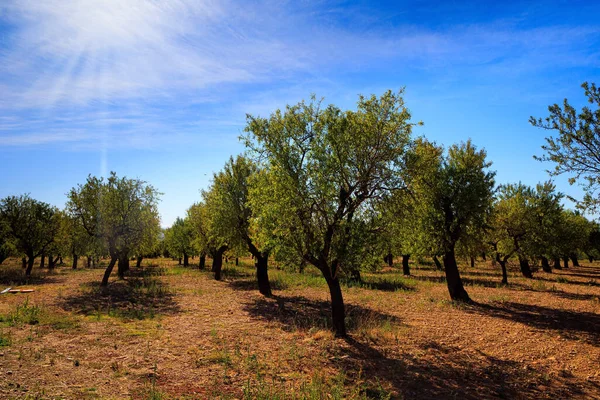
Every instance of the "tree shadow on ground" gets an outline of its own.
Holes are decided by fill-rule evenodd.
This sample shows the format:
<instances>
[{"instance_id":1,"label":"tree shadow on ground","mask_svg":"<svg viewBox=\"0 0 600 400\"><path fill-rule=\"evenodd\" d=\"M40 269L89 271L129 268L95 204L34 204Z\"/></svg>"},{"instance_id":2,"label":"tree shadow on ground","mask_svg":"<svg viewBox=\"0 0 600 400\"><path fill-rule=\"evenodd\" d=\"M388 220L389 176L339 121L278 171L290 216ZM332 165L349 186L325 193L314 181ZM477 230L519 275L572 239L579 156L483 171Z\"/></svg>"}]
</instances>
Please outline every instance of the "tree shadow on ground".
<instances>
[{"instance_id":1,"label":"tree shadow on ground","mask_svg":"<svg viewBox=\"0 0 600 400\"><path fill-rule=\"evenodd\" d=\"M342 283L347 287L359 287L367 289L391 292L398 291L414 291L417 289L411 285L398 280L376 277L371 277L367 276L361 282L349 281ZM403 279L411 279L411 276L403 276Z\"/></svg>"},{"instance_id":2,"label":"tree shadow on ground","mask_svg":"<svg viewBox=\"0 0 600 400\"><path fill-rule=\"evenodd\" d=\"M580 340L588 343L594 346L600 346L600 315L595 313L578 311L556 309L542 306L525 304L512 302L504 302L492 304L477 303L473 306L464 308L466 312L474 312L525 324L538 329L556 331L565 337L572 340Z\"/></svg>"},{"instance_id":3,"label":"tree shadow on ground","mask_svg":"<svg viewBox=\"0 0 600 400\"><path fill-rule=\"evenodd\" d=\"M50 270L34 267L29 277L25 276L25 271L19 266L0 266L0 286L11 286L34 285L48 284L61 282L65 280L56 270ZM5 288L0 288L1 290Z\"/></svg>"},{"instance_id":4,"label":"tree shadow on ground","mask_svg":"<svg viewBox=\"0 0 600 400\"><path fill-rule=\"evenodd\" d=\"M125 319L143 319L152 318L158 315L165 315L174 314L180 311L180 307L175 300L173 291L158 277L165 273L162 268L150 267L146 268L134 268L125 279L112 282L105 288L101 288L98 282L90 282L83 284L78 292L70 296L66 296L59 305L65 310L85 315L104 315L113 316Z\"/></svg>"},{"instance_id":5,"label":"tree shadow on ground","mask_svg":"<svg viewBox=\"0 0 600 400\"><path fill-rule=\"evenodd\" d=\"M591 287L600 287L600 282L592 281L585 282L583 281L575 281L564 278L564 277L569 275L563 274L556 274L557 279L552 279L536 276L535 279L537 280L544 281L555 284L558 283L563 283L571 285ZM558 278L563 278L559 280Z\"/></svg>"},{"instance_id":6,"label":"tree shadow on ground","mask_svg":"<svg viewBox=\"0 0 600 400\"><path fill-rule=\"evenodd\" d=\"M350 381L366 377L373 377L398 394L396 398L439 399L458 398L462 399L519 398L569 398L583 393L579 386L580 382L559 377L554 377L550 380L545 370L523 368L523 364L509 360L503 360L475 350L469 351L447 346L439 342L427 341L420 344L416 352L406 353L399 353L394 349L378 348L350 337L334 356ZM371 384L364 392L370 398L378 398L382 395L380 386ZM593 391L593 386L588 384Z\"/></svg>"},{"instance_id":7,"label":"tree shadow on ground","mask_svg":"<svg viewBox=\"0 0 600 400\"><path fill-rule=\"evenodd\" d=\"M314 328L331 329L331 306L329 301L315 300L300 296L275 296L271 299L263 298L256 298L251 302L243 305L243 310L255 318L269 322L275 322L280 324L284 331L307 331ZM398 317L373 310L354 304L346 304L346 322L349 333L368 326L372 327L382 324L403 324Z\"/></svg>"}]
</instances>

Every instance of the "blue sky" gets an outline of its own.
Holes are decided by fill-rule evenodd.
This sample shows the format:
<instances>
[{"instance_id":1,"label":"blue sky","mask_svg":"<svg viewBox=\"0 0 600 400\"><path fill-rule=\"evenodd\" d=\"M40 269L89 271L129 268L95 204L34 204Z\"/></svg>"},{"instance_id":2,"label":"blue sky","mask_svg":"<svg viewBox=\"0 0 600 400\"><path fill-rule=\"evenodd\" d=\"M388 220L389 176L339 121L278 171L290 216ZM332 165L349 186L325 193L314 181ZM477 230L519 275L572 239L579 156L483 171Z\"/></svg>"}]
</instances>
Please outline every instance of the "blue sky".
<instances>
[{"instance_id":1,"label":"blue sky","mask_svg":"<svg viewBox=\"0 0 600 400\"><path fill-rule=\"evenodd\" d=\"M308 97L312 92L341 107L353 108L358 94L379 94L388 89L406 88L406 100L415 121L425 122L416 132L446 146L471 138L476 145L485 148L501 183L521 181L531 185L548 179L545 169L551 167L533 160L548 133L529 126L528 116L547 116L547 106L566 98L579 107L586 103L580 85L583 81L600 82L600 3L596 1L405 1L375 2L163 0L3 0L0 4L0 197L24 193L62 207L70 188L85 181L88 174L105 175L109 171L146 180L163 192L160 208L163 225L168 226L200 197L199 190L208 186L213 173L222 167L230 155L244 151L238 137L243 130L246 113L266 116L275 109ZM565 177L554 180L561 191L581 198L581 189L569 186Z\"/></svg>"}]
</instances>

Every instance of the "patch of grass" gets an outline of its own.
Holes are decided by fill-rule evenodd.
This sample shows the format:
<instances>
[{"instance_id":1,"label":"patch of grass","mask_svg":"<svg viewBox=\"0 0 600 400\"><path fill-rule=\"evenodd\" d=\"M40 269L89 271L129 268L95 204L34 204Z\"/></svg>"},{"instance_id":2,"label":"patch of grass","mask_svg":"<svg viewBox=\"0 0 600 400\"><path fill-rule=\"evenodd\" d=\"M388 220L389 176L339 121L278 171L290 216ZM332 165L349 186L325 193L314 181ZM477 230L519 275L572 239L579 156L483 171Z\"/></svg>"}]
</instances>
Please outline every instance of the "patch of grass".
<instances>
[{"instance_id":1,"label":"patch of grass","mask_svg":"<svg viewBox=\"0 0 600 400\"><path fill-rule=\"evenodd\" d=\"M40 316L42 313L42 308L37 305L29 303L29 298L26 298L24 302L17 305L15 309L6 316L1 319L5 321L11 326L19 326L24 324L35 325L40 322Z\"/></svg>"},{"instance_id":2,"label":"patch of grass","mask_svg":"<svg viewBox=\"0 0 600 400\"><path fill-rule=\"evenodd\" d=\"M558 276L556 280L557 283L569 283L569 281L565 278L561 276Z\"/></svg>"},{"instance_id":3,"label":"patch of grass","mask_svg":"<svg viewBox=\"0 0 600 400\"><path fill-rule=\"evenodd\" d=\"M12 343L12 338L10 335L10 334L5 333L1 328L0 331L0 348L10 346Z\"/></svg>"},{"instance_id":4,"label":"patch of grass","mask_svg":"<svg viewBox=\"0 0 600 400\"><path fill-rule=\"evenodd\" d=\"M274 380L270 383L266 381L261 377L254 379L248 379L243 388L243 399L248 400L282 400L286 399L299 400L314 400L329 399L334 400L351 399L356 400L379 399L391 399L391 394L384 389L378 382L374 385L365 385L360 379L351 386L346 386L346 377L344 373L340 372L334 375L329 376L325 373L321 372L315 372L308 381L302 382L300 386L296 388L281 386Z\"/></svg>"}]
</instances>

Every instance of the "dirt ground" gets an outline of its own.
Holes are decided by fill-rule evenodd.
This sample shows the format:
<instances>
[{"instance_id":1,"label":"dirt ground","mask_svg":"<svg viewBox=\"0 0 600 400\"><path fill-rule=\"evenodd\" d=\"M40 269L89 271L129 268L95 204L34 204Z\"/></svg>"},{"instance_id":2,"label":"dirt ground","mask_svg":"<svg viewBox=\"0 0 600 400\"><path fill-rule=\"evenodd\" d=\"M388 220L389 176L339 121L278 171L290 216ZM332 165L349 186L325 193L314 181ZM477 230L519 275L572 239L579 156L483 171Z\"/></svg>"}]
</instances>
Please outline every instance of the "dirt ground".
<instances>
[{"instance_id":1,"label":"dirt ground","mask_svg":"<svg viewBox=\"0 0 600 400\"><path fill-rule=\"evenodd\" d=\"M467 306L450 303L442 273L427 265L412 265L412 278L403 278L399 269L387 269L379 273L363 274L365 285L344 288L350 339L335 339L328 330L329 305L326 284L315 274L287 273L272 267L270 273L275 297L263 298L255 288L252 267L227 265L223 281L214 281L208 271L180 267L170 260L145 260L143 269L132 268L131 275L122 281L113 276L107 290L99 290L103 269L69 269L67 265L50 272L36 268L36 276L26 285L13 282L15 273L21 273L17 260L0 265L2 287L35 288L32 294L0 294L0 398L14 399L116 399L307 398L479 399L506 398L564 399L569 398L600 399L600 265L581 262L582 266L545 273L537 271L533 280L519 277L516 269L511 270L508 286L500 286L500 269L480 260L475 268L460 267L466 287L475 304Z\"/></svg>"}]
</instances>

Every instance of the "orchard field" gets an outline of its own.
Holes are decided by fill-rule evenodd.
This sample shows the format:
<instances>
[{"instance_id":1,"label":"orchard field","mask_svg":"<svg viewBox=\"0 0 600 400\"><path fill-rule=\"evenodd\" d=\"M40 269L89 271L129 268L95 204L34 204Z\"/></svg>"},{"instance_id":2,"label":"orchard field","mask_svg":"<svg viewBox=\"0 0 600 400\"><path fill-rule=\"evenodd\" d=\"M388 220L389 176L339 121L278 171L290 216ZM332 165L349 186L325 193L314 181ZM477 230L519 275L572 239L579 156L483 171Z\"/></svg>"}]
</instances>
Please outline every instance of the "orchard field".
<instances>
[{"instance_id":1,"label":"orchard field","mask_svg":"<svg viewBox=\"0 0 600 400\"><path fill-rule=\"evenodd\" d=\"M509 265L509 285L501 285L499 267L479 259L474 268L459 260L462 279L474 303L466 304L449 301L444 275L428 260L411 261L411 277L404 277L399 260L377 273L363 273L361 285L343 283L348 338L335 338L331 329L329 292L320 272L309 268L303 273L288 272L269 265L273 297L262 296L256 289L255 269L250 258L224 262L222 281L215 281L209 271L192 266L185 268L170 259L144 259L141 268L132 267L125 280L112 276L106 289L98 285L108 259L95 268L70 269L69 262L51 272L35 267L27 285L22 278L20 260L8 259L1 268L3 287L32 288L34 293L0 294L0 397L13 399L215 399L381 399L444 398L474 399L495 398L600 399L600 264L581 261L579 266L547 273L536 270L534 279L523 278L516 264Z\"/></svg>"}]
</instances>

